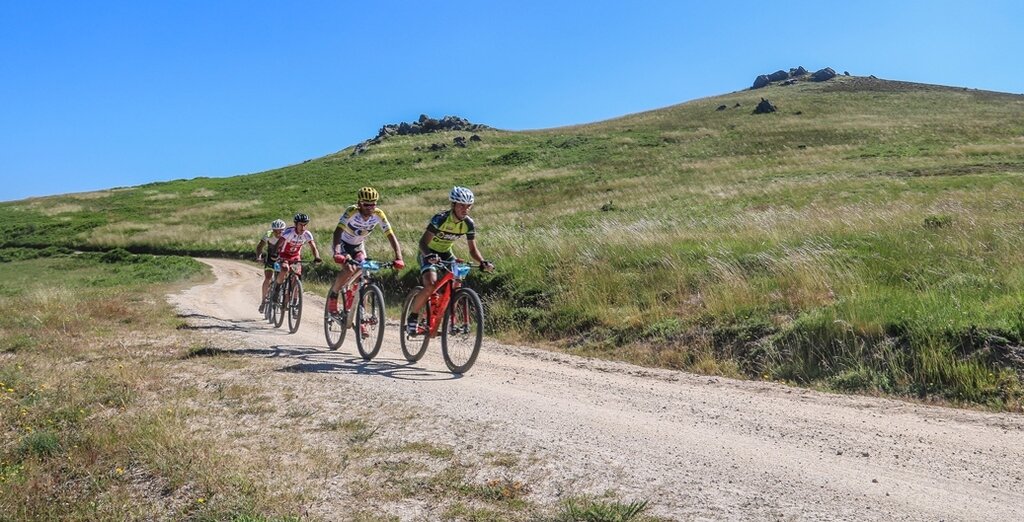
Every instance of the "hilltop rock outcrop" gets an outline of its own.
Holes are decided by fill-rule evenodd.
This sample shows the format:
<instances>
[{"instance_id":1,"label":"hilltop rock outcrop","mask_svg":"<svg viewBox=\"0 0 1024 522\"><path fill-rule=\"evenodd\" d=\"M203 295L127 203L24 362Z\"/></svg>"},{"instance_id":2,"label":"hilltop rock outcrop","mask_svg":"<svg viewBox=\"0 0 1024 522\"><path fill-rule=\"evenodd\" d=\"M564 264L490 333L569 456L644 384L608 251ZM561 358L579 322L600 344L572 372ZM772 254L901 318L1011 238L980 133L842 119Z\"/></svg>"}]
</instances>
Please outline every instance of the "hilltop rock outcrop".
<instances>
[{"instance_id":1,"label":"hilltop rock outcrop","mask_svg":"<svg viewBox=\"0 0 1024 522\"><path fill-rule=\"evenodd\" d=\"M827 67L822 69L821 69L812 74L811 79L817 82L825 81L835 77L836 73L831 67Z\"/></svg>"},{"instance_id":2,"label":"hilltop rock outcrop","mask_svg":"<svg viewBox=\"0 0 1024 522\"><path fill-rule=\"evenodd\" d=\"M836 76L835 71L831 68L827 67L812 73L802 66L798 66L787 71L783 70L779 70L769 74L762 74L757 76L754 81L751 89L757 89L762 88L777 82L782 82L778 85L792 85L798 82L796 78L802 77L810 74L810 80L815 82L826 81Z\"/></svg>"},{"instance_id":3,"label":"hilltop rock outcrop","mask_svg":"<svg viewBox=\"0 0 1024 522\"><path fill-rule=\"evenodd\" d=\"M405 122L383 125L375 139L398 135L410 135L448 131L477 131L491 128L481 124L475 124L464 118L456 116L446 116L439 120L430 117L422 113L417 122L409 123Z\"/></svg>"},{"instance_id":4,"label":"hilltop rock outcrop","mask_svg":"<svg viewBox=\"0 0 1024 522\"><path fill-rule=\"evenodd\" d=\"M395 124L384 124L374 138L361 142L355 146L351 155L354 156L365 152L369 146L374 145L391 136L414 135L448 131L478 131L492 129L486 125L473 123L466 119L456 116L446 116L440 119L432 118L422 113L416 122L402 122Z\"/></svg>"}]
</instances>

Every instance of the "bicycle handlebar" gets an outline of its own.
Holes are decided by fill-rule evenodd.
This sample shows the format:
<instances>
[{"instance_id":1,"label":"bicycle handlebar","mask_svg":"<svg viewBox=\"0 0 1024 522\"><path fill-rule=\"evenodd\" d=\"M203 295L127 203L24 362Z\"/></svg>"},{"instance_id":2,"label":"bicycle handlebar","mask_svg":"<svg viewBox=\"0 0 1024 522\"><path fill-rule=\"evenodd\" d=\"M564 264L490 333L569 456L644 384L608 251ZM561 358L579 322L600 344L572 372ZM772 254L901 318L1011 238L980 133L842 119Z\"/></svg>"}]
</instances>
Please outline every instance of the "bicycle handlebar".
<instances>
[{"instance_id":1,"label":"bicycle handlebar","mask_svg":"<svg viewBox=\"0 0 1024 522\"><path fill-rule=\"evenodd\" d=\"M381 263L368 258L360 263L350 259L346 262L357 266L358 268L370 271L376 271L391 268L395 265L393 261Z\"/></svg>"}]
</instances>

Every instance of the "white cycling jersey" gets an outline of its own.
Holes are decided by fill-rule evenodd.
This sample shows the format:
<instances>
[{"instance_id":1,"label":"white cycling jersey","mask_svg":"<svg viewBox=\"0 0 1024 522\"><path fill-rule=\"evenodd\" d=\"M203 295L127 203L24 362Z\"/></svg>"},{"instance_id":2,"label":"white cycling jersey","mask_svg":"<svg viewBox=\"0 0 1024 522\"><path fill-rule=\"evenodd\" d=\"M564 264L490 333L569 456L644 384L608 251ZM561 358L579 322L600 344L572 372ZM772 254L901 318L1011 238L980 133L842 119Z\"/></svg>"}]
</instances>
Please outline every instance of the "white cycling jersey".
<instances>
[{"instance_id":1,"label":"white cycling jersey","mask_svg":"<svg viewBox=\"0 0 1024 522\"><path fill-rule=\"evenodd\" d=\"M384 211L379 208L375 208L373 212L369 217L364 217L356 204L348 207L339 219L338 228L342 230L341 236L341 240L351 245L355 245L362 244L375 227L379 226L384 233L388 235L392 235L393 231Z\"/></svg>"}]
</instances>

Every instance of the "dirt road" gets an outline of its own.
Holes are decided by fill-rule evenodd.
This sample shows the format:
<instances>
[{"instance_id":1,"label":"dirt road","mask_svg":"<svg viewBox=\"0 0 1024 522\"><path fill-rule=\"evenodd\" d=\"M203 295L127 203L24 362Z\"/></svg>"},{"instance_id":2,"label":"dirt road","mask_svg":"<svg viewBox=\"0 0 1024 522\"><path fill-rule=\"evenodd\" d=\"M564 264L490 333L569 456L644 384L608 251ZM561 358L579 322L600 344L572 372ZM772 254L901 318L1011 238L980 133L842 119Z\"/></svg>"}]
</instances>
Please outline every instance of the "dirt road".
<instances>
[{"instance_id":1,"label":"dirt road","mask_svg":"<svg viewBox=\"0 0 1024 522\"><path fill-rule=\"evenodd\" d=\"M327 352L321 327L322 298L307 294L307 310L300 331L291 336L258 320L255 309L260 273L255 265L227 260L202 260L212 266L217 281L169 297L182 314L214 335L232 339L228 346L258 348L249 353L273 354L271 364L290 367L296 380L315 372L320 380L310 384L310 401L336 399L329 383L335 380L384 401L413 406L445 427L459 420L460 430L437 429L437 438L481 452L502 451L539 456L532 489L534 500L547 503L569 493L614 491L624 498L650 499L653 513L675 519L938 520L1024 520L1024 416L929 407L890 400L825 394L769 383L738 381L587 359L524 347L486 343L475 367L463 377L449 375L435 345L421 362L409 365L400 354L396 325L390 325L381 354L372 363L360 360L350 336L338 352Z\"/></svg>"}]
</instances>

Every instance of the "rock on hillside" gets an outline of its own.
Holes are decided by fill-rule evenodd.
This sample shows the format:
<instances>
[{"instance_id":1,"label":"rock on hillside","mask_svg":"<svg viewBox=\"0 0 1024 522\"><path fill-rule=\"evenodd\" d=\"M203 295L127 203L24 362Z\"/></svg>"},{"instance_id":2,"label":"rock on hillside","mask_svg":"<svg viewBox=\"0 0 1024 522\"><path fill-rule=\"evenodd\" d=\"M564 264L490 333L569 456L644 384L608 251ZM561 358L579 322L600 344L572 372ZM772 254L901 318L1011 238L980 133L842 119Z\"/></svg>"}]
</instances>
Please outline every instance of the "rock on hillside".
<instances>
[{"instance_id":1,"label":"rock on hillside","mask_svg":"<svg viewBox=\"0 0 1024 522\"><path fill-rule=\"evenodd\" d=\"M388 137L392 136L425 134L437 132L452 131L476 131L492 129L486 125L473 123L466 119L456 116L446 116L441 119L431 118L425 114L421 114L418 120L412 123L402 122L395 124L387 124L381 127L376 137L362 142L355 146L352 155L356 155L362 153L371 145L377 144Z\"/></svg>"}]
</instances>

